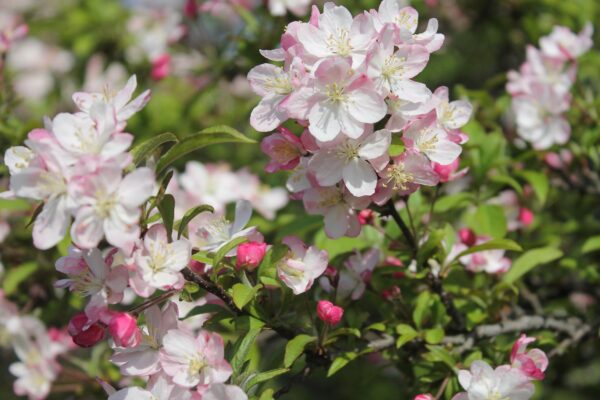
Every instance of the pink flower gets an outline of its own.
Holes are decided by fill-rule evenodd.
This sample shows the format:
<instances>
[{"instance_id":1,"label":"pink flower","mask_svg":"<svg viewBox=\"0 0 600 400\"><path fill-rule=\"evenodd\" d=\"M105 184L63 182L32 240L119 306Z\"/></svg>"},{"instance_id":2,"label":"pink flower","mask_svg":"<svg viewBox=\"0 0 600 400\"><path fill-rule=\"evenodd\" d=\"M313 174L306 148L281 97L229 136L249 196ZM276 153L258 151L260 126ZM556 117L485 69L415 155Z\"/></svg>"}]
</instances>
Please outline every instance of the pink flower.
<instances>
[{"instance_id":1,"label":"pink flower","mask_svg":"<svg viewBox=\"0 0 600 400\"><path fill-rule=\"evenodd\" d=\"M318 302L317 307L317 314L320 319L329 326L333 326L337 325L340 321L344 313L344 311L342 307L337 306L330 302L325 300L323 300Z\"/></svg>"},{"instance_id":2,"label":"pink flower","mask_svg":"<svg viewBox=\"0 0 600 400\"><path fill-rule=\"evenodd\" d=\"M468 228L461 228L458 233L460 239L462 243L470 247L474 245L477 239L477 238L474 231Z\"/></svg>"},{"instance_id":3,"label":"pink flower","mask_svg":"<svg viewBox=\"0 0 600 400\"><path fill-rule=\"evenodd\" d=\"M320 150L315 153L308 164L309 172L313 173L317 182L322 186L333 186L342 180L350 193L357 197L368 196L375 193L377 182L377 173L387 166L389 158L387 151L391 143L391 133L387 130L382 130L372 133L366 132L357 139L344 138L322 146Z\"/></svg>"},{"instance_id":4,"label":"pink flower","mask_svg":"<svg viewBox=\"0 0 600 400\"><path fill-rule=\"evenodd\" d=\"M308 291L312 286L315 280L324 273L328 265L328 255L326 251L320 250L313 246L308 247L299 239L295 237L285 237L282 242L290 248L290 252L281 260L277 266L278 277L297 295Z\"/></svg>"},{"instance_id":5,"label":"pink flower","mask_svg":"<svg viewBox=\"0 0 600 400\"><path fill-rule=\"evenodd\" d=\"M166 53L156 58L152 61L152 68L151 75L152 79L157 80L161 80L165 78L170 74L171 68L171 56L167 53Z\"/></svg>"},{"instance_id":6,"label":"pink flower","mask_svg":"<svg viewBox=\"0 0 600 400\"><path fill-rule=\"evenodd\" d=\"M439 126L448 131L459 129L465 125L470 119L472 112L472 106L467 100L458 100L449 102L449 92L447 87L438 87L433 94L433 99L436 104L436 115Z\"/></svg>"},{"instance_id":7,"label":"pink flower","mask_svg":"<svg viewBox=\"0 0 600 400\"><path fill-rule=\"evenodd\" d=\"M374 248L362 254L358 251L353 255L349 257L345 264L345 268L341 270L337 289L338 299L345 299L349 297L353 300L357 300L362 297L366 288L366 284L371 280L371 276L373 271L378 264L381 258L381 253L378 249Z\"/></svg>"},{"instance_id":8,"label":"pink flower","mask_svg":"<svg viewBox=\"0 0 600 400\"><path fill-rule=\"evenodd\" d=\"M140 343L142 334L137 325L137 319L128 313L119 312L112 316L108 325L108 330L114 341L115 345L122 347L135 347Z\"/></svg>"},{"instance_id":9,"label":"pink flower","mask_svg":"<svg viewBox=\"0 0 600 400\"><path fill-rule=\"evenodd\" d=\"M251 271L257 268L260 264L265 255L267 248L267 243L250 242L239 244L237 251L237 256L236 265L237 269L244 268Z\"/></svg>"},{"instance_id":10,"label":"pink flower","mask_svg":"<svg viewBox=\"0 0 600 400\"><path fill-rule=\"evenodd\" d=\"M93 346L104 338L105 328L100 323L96 322L89 325L89 320L85 313L79 313L74 315L69 322L68 329L69 334L71 335L74 343L81 347L91 347Z\"/></svg>"},{"instance_id":11,"label":"pink flower","mask_svg":"<svg viewBox=\"0 0 600 400\"><path fill-rule=\"evenodd\" d=\"M430 394L420 394L416 396L415 396L413 400L434 400L434 396Z\"/></svg>"},{"instance_id":12,"label":"pink flower","mask_svg":"<svg viewBox=\"0 0 600 400\"><path fill-rule=\"evenodd\" d=\"M437 124L441 124L440 119L436 120L432 114L428 117L416 120L407 126L404 132L403 139L407 149L426 155L432 161L444 165L450 164L458 158L462 151L462 147L453 141L452 138L443 127L443 124L440 128Z\"/></svg>"},{"instance_id":13,"label":"pink flower","mask_svg":"<svg viewBox=\"0 0 600 400\"><path fill-rule=\"evenodd\" d=\"M170 400L174 399L181 400L190 400L192 397L192 393L189 389L178 386L167 376L161 373L158 373L151 376L147 384L147 388L143 389L139 387L129 387L116 391L111 388L105 388L109 395L108 400Z\"/></svg>"},{"instance_id":14,"label":"pink flower","mask_svg":"<svg viewBox=\"0 0 600 400\"><path fill-rule=\"evenodd\" d=\"M267 173L273 173L279 170L290 170L295 168L298 164L302 155L306 152L299 138L286 128L280 127L278 132L264 138L261 143L261 150L271 158L270 162L265 169Z\"/></svg>"},{"instance_id":15,"label":"pink flower","mask_svg":"<svg viewBox=\"0 0 600 400\"><path fill-rule=\"evenodd\" d=\"M572 61L579 57L590 49L593 44L592 36L593 32L593 28L592 24L588 22L583 29L578 35L569 30L569 28L561 26L555 26L550 35L540 38L540 47L545 55L567 61Z\"/></svg>"},{"instance_id":16,"label":"pink flower","mask_svg":"<svg viewBox=\"0 0 600 400\"><path fill-rule=\"evenodd\" d=\"M545 353L539 349L534 349L527 351L527 345L535 341L535 338L528 337L524 334L522 334L513 346L510 358L513 368L516 368L522 371L528 377L535 380L544 380L544 372L548 366L548 359Z\"/></svg>"},{"instance_id":17,"label":"pink flower","mask_svg":"<svg viewBox=\"0 0 600 400\"><path fill-rule=\"evenodd\" d=\"M519 215L518 219L521 224L526 227L532 224L534 220L534 214L530 209L523 207L522 206L519 210Z\"/></svg>"},{"instance_id":18,"label":"pink flower","mask_svg":"<svg viewBox=\"0 0 600 400\"><path fill-rule=\"evenodd\" d=\"M364 75L359 75L353 72L350 60L346 58L336 57L326 59L318 65L315 71L314 91L308 95L304 105L296 110L300 117L304 115L310 122L309 129L312 135L318 140L324 142L332 141L341 133L355 139L361 136L365 130L365 124L370 124L378 122L386 115L387 107L383 98L378 94L371 81ZM291 101L290 108L298 107L298 102Z\"/></svg>"},{"instance_id":19,"label":"pink flower","mask_svg":"<svg viewBox=\"0 0 600 400\"><path fill-rule=\"evenodd\" d=\"M519 370L506 365L498 367L495 370L483 361L477 360L472 363L470 370L459 370L458 377L459 382L466 392L462 392L454 396L452 400L494 399L529 400L534 392L534 387L527 377Z\"/></svg>"},{"instance_id":20,"label":"pink flower","mask_svg":"<svg viewBox=\"0 0 600 400\"><path fill-rule=\"evenodd\" d=\"M370 209L366 209L361 211L358 213L358 218L361 225L368 225L372 224L375 217L375 213L371 210Z\"/></svg>"},{"instance_id":21,"label":"pink flower","mask_svg":"<svg viewBox=\"0 0 600 400\"><path fill-rule=\"evenodd\" d=\"M484 250L478 252L460 257L460 262L465 265L467 270L473 272L485 272L491 274L501 274L507 272L510 268L512 264L511 260L505 257L505 250ZM475 245L479 245L489 241L489 238L479 237L475 243Z\"/></svg>"},{"instance_id":22,"label":"pink flower","mask_svg":"<svg viewBox=\"0 0 600 400\"><path fill-rule=\"evenodd\" d=\"M441 183L445 183L451 181L464 177L468 171L468 168L465 168L457 172L460 163L460 159L456 158L453 162L447 165L438 164L434 162L433 165L433 169L438 176Z\"/></svg>"},{"instance_id":23,"label":"pink flower","mask_svg":"<svg viewBox=\"0 0 600 400\"><path fill-rule=\"evenodd\" d=\"M224 345L223 340L218 334L202 331L196 338L186 331L178 330L170 330L163 339L163 347L161 351L161 364L166 374L172 377L173 381L178 385L191 388L200 385L207 385L225 382L232 374L231 367L224 358Z\"/></svg>"}]
</instances>

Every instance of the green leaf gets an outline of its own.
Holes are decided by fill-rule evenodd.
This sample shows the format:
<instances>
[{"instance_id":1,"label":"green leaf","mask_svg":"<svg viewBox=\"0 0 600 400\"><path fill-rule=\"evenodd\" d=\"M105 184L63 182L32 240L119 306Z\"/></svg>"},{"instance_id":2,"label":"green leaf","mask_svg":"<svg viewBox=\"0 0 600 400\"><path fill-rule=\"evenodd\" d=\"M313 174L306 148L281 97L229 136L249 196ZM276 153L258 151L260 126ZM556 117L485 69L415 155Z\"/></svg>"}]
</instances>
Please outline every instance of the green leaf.
<instances>
[{"instance_id":1,"label":"green leaf","mask_svg":"<svg viewBox=\"0 0 600 400\"><path fill-rule=\"evenodd\" d=\"M482 244L470 247L457 255L454 259L455 260L466 255L471 254L482 251L499 249L517 251L522 251L523 249L515 242L511 240L507 239L493 239Z\"/></svg>"},{"instance_id":2,"label":"green leaf","mask_svg":"<svg viewBox=\"0 0 600 400\"><path fill-rule=\"evenodd\" d=\"M214 255L212 265L216 267L230 251L234 249L241 244L248 241L248 237L239 237L227 243L218 250Z\"/></svg>"},{"instance_id":3,"label":"green leaf","mask_svg":"<svg viewBox=\"0 0 600 400\"><path fill-rule=\"evenodd\" d=\"M594 252L600 250L600 236L593 236L595 237L588 238L584 243L581 250L583 254L588 254L586 253Z\"/></svg>"},{"instance_id":4,"label":"green leaf","mask_svg":"<svg viewBox=\"0 0 600 400\"><path fill-rule=\"evenodd\" d=\"M502 281L504 283L513 283L527 273L537 266L551 262L558 259L563 256L563 252L557 248L551 247L545 247L531 250L526 252L515 261L507 273L503 276Z\"/></svg>"},{"instance_id":5,"label":"green leaf","mask_svg":"<svg viewBox=\"0 0 600 400\"><path fill-rule=\"evenodd\" d=\"M279 368L281 369L276 369L256 374L251 378L248 381L246 385L246 391L247 391L258 384L272 379L285 373L289 372L289 368Z\"/></svg>"},{"instance_id":6,"label":"green leaf","mask_svg":"<svg viewBox=\"0 0 600 400\"><path fill-rule=\"evenodd\" d=\"M490 181L497 183L510 185L519 195L523 195L523 189L519 182L513 178L509 176L505 175L494 175L490 177Z\"/></svg>"},{"instance_id":7,"label":"green leaf","mask_svg":"<svg viewBox=\"0 0 600 400\"><path fill-rule=\"evenodd\" d=\"M396 331L399 335L399 336L396 342L396 348L400 348L407 343L413 340L419 336L418 332L411 326L406 324L400 324L396 326Z\"/></svg>"},{"instance_id":8,"label":"green leaf","mask_svg":"<svg viewBox=\"0 0 600 400\"><path fill-rule=\"evenodd\" d=\"M195 134L186 137L176 144L159 159L156 168L156 173L159 174L162 172L174 162L180 158L194 151L213 144L230 143L246 143L251 144L256 142L235 129L228 126L216 126L202 130Z\"/></svg>"},{"instance_id":9,"label":"green leaf","mask_svg":"<svg viewBox=\"0 0 600 400\"><path fill-rule=\"evenodd\" d=\"M133 157L133 165L137 166L150 155L160 146L166 143L174 142L178 142L178 138L172 133L168 132L153 137L146 140L133 147L130 152Z\"/></svg>"},{"instance_id":10,"label":"green leaf","mask_svg":"<svg viewBox=\"0 0 600 400\"><path fill-rule=\"evenodd\" d=\"M426 315L430 314L430 308L433 300L430 291L423 291L418 295L413 313L413 320L418 328L422 328L421 327Z\"/></svg>"},{"instance_id":11,"label":"green leaf","mask_svg":"<svg viewBox=\"0 0 600 400\"><path fill-rule=\"evenodd\" d=\"M35 272L37 268L37 263L33 262L27 262L16 267L8 269L5 276L3 284L3 288L6 295L9 295L15 292L19 285L21 283L26 280L29 276Z\"/></svg>"},{"instance_id":12,"label":"green leaf","mask_svg":"<svg viewBox=\"0 0 600 400\"><path fill-rule=\"evenodd\" d=\"M430 356L433 361L440 361L444 363L452 370L456 370L456 362L450 353L444 348L440 346L426 345L426 347L430 352Z\"/></svg>"},{"instance_id":13,"label":"green leaf","mask_svg":"<svg viewBox=\"0 0 600 400\"><path fill-rule=\"evenodd\" d=\"M335 358L331 365L330 365L329 369L327 373L327 377L330 377L336 373L340 370L350 362L356 358L358 354L355 352L347 352L342 355Z\"/></svg>"},{"instance_id":14,"label":"green leaf","mask_svg":"<svg viewBox=\"0 0 600 400\"><path fill-rule=\"evenodd\" d=\"M236 306L241 309L251 301L259 290L262 288L262 284L259 284L253 287L250 287L240 283L238 283L233 286L232 290L232 294L233 300Z\"/></svg>"},{"instance_id":15,"label":"green leaf","mask_svg":"<svg viewBox=\"0 0 600 400\"><path fill-rule=\"evenodd\" d=\"M241 369L246 361L252 345L253 345L256 339L262 330L262 327L257 327L249 330L245 337L241 341L234 354L231 361L231 366L234 372L235 377L241 373Z\"/></svg>"},{"instance_id":16,"label":"green leaf","mask_svg":"<svg viewBox=\"0 0 600 400\"><path fill-rule=\"evenodd\" d=\"M318 338L304 334L300 334L295 337L286 344L285 352L284 357L284 367L287 368L291 367L297 358L303 353L305 348L308 344L316 341Z\"/></svg>"},{"instance_id":17,"label":"green leaf","mask_svg":"<svg viewBox=\"0 0 600 400\"><path fill-rule=\"evenodd\" d=\"M523 171L519 173L530 183L536 195L543 205L546 201L549 190L549 184L548 177L544 174L540 172L532 171Z\"/></svg>"},{"instance_id":18,"label":"green leaf","mask_svg":"<svg viewBox=\"0 0 600 400\"><path fill-rule=\"evenodd\" d=\"M382 322L377 322L379 323L374 323L370 325L365 328L367 330L372 330L376 331L385 332L386 330L386 325Z\"/></svg>"},{"instance_id":19,"label":"green leaf","mask_svg":"<svg viewBox=\"0 0 600 400\"><path fill-rule=\"evenodd\" d=\"M209 212L213 213L214 209L211 205L202 205L193 208L187 211L183 217L179 222L178 227L178 234L177 238L180 239L183 233L189 224L195 217L203 212Z\"/></svg>"},{"instance_id":20,"label":"green leaf","mask_svg":"<svg viewBox=\"0 0 600 400\"><path fill-rule=\"evenodd\" d=\"M439 328L435 328L431 329L425 331L425 335L424 336L426 342L430 344L440 344L443 339L445 335L444 329L437 327Z\"/></svg>"},{"instance_id":21,"label":"green leaf","mask_svg":"<svg viewBox=\"0 0 600 400\"><path fill-rule=\"evenodd\" d=\"M221 306L217 304L205 304L203 305L194 307L182 320L190 318L197 315L204 314L221 312L225 311L231 313L231 310L225 307Z\"/></svg>"},{"instance_id":22,"label":"green leaf","mask_svg":"<svg viewBox=\"0 0 600 400\"><path fill-rule=\"evenodd\" d=\"M163 223L166 229L167 233L167 237L170 243L172 240L172 234L174 219L174 215L175 201L174 197L170 194L165 194L162 199L158 205L158 209L162 217Z\"/></svg>"},{"instance_id":23,"label":"green leaf","mask_svg":"<svg viewBox=\"0 0 600 400\"><path fill-rule=\"evenodd\" d=\"M473 195L469 193L462 192L460 193L444 196L437 200L434 206L434 213L441 213L449 211L458 208L466 207L472 203L474 199Z\"/></svg>"},{"instance_id":24,"label":"green leaf","mask_svg":"<svg viewBox=\"0 0 600 400\"><path fill-rule=\"evenodd\" d=\"M273 396L275 392L274 389L270 388L268 389L267 389L260 395L259 400L273 400L274 398Z\"/></svg>"},{"instance_id":25,"label":"green leaf","mask_svg":"<svg viewBox=\"0 0 600 400\"><path fill-rule=\"evenodd\" d=\"M482 205L476 210L473 221L471 221L471 226L478 235L486 235L495 238L501 238L505 236L507 231L507 223L503 208L496 205Z\"/></svg>"}]
</instances>

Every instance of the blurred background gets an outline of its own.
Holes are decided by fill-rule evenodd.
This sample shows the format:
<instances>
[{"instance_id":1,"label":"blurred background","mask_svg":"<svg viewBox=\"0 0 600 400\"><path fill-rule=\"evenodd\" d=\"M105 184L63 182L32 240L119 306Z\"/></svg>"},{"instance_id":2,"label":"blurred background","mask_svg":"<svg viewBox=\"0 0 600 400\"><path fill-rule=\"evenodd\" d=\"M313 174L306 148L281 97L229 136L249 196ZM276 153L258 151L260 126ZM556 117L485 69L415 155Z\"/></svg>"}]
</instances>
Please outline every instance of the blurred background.
<instances>
[{"instance_id":1,"label":"blurred background","mask_svg":"<svg viewBox=\"0 0 600 400\"><path fill-rule=\"evenodd\" d=\"M180 138L212 125L227 124L256 139L262 136L248 125L250 112L257 102L245 78L251 67L265 62L258 50L275 48L286 23L306 16L272 16L266 0L198 1L192 10L184 0L0 0L0 24L12 18L20 19L30 27L27 37L14 44L7 56L3 53L4 77L0 83L0 149L22 143L28 131L43 125L43 116L52 116L61 111L74 111L70 95L77 90L102 91L106 83L118 89L132 73L137 75L139 89L152 89L152 101L130 121L127 129L139 140L164 132L173 132ZM446 40L441 50L433 54L428 66L418 79L432 88L443 85L450 87L453 97L468 96L478 107L477 119L483 127L496 126L505 116L509 100L504 88L507 70L518 68L525 58L525 48L560 23L578 32L588 20L600 27L600 0L416 0L410 3L419 11L422 31L428 18L437 18ZM29 253L30 237L24 224L16 224L10 239L0 245L1 260L7 267L35 260L39 267L10 283L11 299L27 310L44 310L38 316L49 326L64 326L74 311L82 307L81 300L71 296L59 297L51 285L55 278L52 252ZM295 386L285 398L292 400L317 399L339 400L364 399L404 399L405 388L411 386L396 369L389 368L375 359L365 359L351 364L331 379L325 380L324 371L317 371L304 384ZM600 361L597 344L586 344L553 361L542 389L537 391L536 398L549 400L598 399L600 391ZM267 160L256 146L221 145L191 154L189 158L209 162L227 161L233 170L245 168L260 176L262 182L272 186L284 186L285 174L265 175L264 170ZM105 399L100 388L89 377L60 388L50 399ZM600 90L600 54L592 50L580 60L579 85ZM289 203L274 224L257 217L255 222L266 235L285 236L286 214L303 211L300 204ZM12 379L5 367L14 360L10 349L0 349L0 400L13 399ZM108 348L98 345L90 356L97 363L86 365L87 373L111 377L115 369L98 361ZM335 2L349 8L353 14L379 6L379 0L341 0ZM0 212L15 215L29 212L29 204L0 202ZM7 168L0 166L1 186L6 187ZM61 390L78 390L79 395L63 394ZM81 359L90 358L89 352L81 351Z\"/></svg>"}]
</instances>

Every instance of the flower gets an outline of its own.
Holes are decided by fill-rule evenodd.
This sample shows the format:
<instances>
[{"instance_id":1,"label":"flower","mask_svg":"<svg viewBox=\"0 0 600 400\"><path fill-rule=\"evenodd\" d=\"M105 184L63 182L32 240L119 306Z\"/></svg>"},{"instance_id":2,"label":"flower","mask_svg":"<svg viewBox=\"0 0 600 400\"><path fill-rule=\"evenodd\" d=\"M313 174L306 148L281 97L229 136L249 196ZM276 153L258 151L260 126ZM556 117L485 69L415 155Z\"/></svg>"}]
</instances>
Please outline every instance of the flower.
<instances>
[{"instance_id":1,"label":"flower","mask_svg":"<svg viewBox=\"0 0 600 400\"><path fill-rule=\"evenodd\" d=\"M461 155L462 147L458 144L454 142L445 130L436 124L437 120L430 116L413 122L404 130L403 140L407 148L412 151L426 155L430 161L445 165L451 164Z\"/></svg>"},{"instance_id":2,"label":"flower","mask_svg":"<svg viewBox=\"0 0 600 400\"><path fill-rule=\"evenodd\" d=\"M136 250L134 254L135 266L135 272L130 279L130 283L135 292L139 295L144 297L148 297L157 289L163 290L180 289L184 283L184 279L180 272L183 269L188 266L191 256L191 244L185 239L181 239L168 243L166 228L161 224L154 224L145 235L142 243Z\"/></svg>"},{"instance_id":3,"label":"flower","mask_svg":"<svg viewBox=\"0 0 600 400\"><path fill-rule=\"evenodd\" d=\"M506 365L498 367L495 370L482 360L477 360L472 363L470 370L459 370L458 377L459 382L466 392L462 392L454 396L452 400L498 399L525 400L530 399L534 392L534 387L526 376L519 370Z\"/></svg>"},{"instance_id":4,"label":"flower","mask_svg":"<svg viewBox=\"0 0 600 400\"><path fill-rule=\"evenodd\" d=\"M474 231L468 228L461 228L458 233L459 238L462 243L470 247L476 244L477 238Z\"/></svg>"},{"instance_id":5,"label":"flower","mask_svg":"<svg viewBox=\"0 0 600 400\"><path fill-rule=\"evenodd\" d=\"M544 372L548 366L548 358L542 350L538 349L534 349L527 351L527 345L535 341L535 338L528 337L524 334L522 334L512 347L510 359L513 368L517 368L528 377L535 380L544 380Z\"/></svg>"},{"instance_id":6,"label":"flower","mask_svg":"<svg viewBox=\"0 0 600 400\"><path fill-rule=\"evenodd\" d=\"M139 207L152 195L155 187L154 174L149 168L139 168L122 178L121 166L105 164L92 173L79 175L73 178L69 188L70 195L76 200L78 207L71 230L71 235L75 244L83 248L91 248L96 247L104 235L109 243L122 249L126 254L130 254L136 241L140 234L139 219L141 212Z\"/></svg>"},{"instance_id":7,"label":"flower","mask_svg":"<svg viewBox=\"0 0 600 400\"><path fill-rule=\"evenodd\" d=\"M413 400L433 400L435 399L433 395L429 394L420 394L416 396L415 396Z\"/></svg>"},{"instance_id":8,"label":"flower","mask_svg":"<svg viewBox=\"0 0 600 400\"><path fill-rule=\"evenodd\" d=\"M373 248L362 254L358 251L353 255L349 257L345 264L345 268L340 271L337 293L339 299L345 299L349 297L353 300L357 300L362 297L366 288L366 282L370 281L372 272L380 261L381 255L379 249Z\"/></svg>"},{"instance_id":9,"label":"flower","mask_svg":"<svg viewBox=\"0 0 600 400\"><path fill-rule=\"evenodd\" d=\"M74 343L81 347L91 347L93 346L104 338L105 328L100 323L96 322L90 324L91 321L88 318L85 313L78 313L71 318L68 325L68 332L72 337Z\"/></svg>"},{"instance_id":10,"label":"flower","mask_svg":"<svg viewBox=\"0 0 600 400\"><path fill-rule=\"evenodd\" d=\"M467 173L469 169L465 168L457 172L461 160L457 157L454 161L449 164L444 165L434 162L433 167L434 172L438 175L440 183L444 183L452 181L464 177Z\"/></svg>"},{"instance_id":11,"label":"flower","mask_svg":"<svg viewBox=\"0 0 600 400\"><path fill-rule=\"evenodd\" d=\"M485 250L463 256L459 258L460 262L465 265L467 270L473 272L485 272L491 274L501 274L507 272L510 268L512 264L511 260L505 257L505 250L497 249L495 250ZM483 244L489 240L489 238L483 237L479 237L474 244L475 245Z\"/></svg>"},{"instance_id":12,"label":"flower","mask_svg":"<svg viewBox=\"0 0 600 400\"><path fill-rule=\"evenodd\" d=\"M311 288L315 280L324 273L327 268L328 262L328 255L326 251L320 250L313 246L308 247L299 239L295 237L285 237L282 242L290 248L290 252L281 260L277 266L277 272L280 279L297 295L305 292Z\"/></svg>"},{"instance_id":13,"label":"flower","mask_svg":"<svg viewBox=\"0 0 600 400\"><path fill-rule=\"evenodd\" d=\"M122 347L134 347L138 345L141 340L141 332L137 325L137 319L130 314L122 312L120 312L113 315L108 324L108 330L114 341L115 345Z\"/></svg>"},{"instance_id":14,"label":"flower","mask_svg":"<svg viewBox=\"0 0 600 400\"><path fill-rule=\"evenodd\" d=\"M380 171L387 165L389 158L387 151L391 143L391 132L385 129L372 133L366 132L357 139L344 138L329 145L325 145L313 155L308 165L309 171L313 173L318 184L322 186L333 186L341 180L352 195L358 197L371 195L375 193L377 182L377 176L376 171Z\"/></svg>"},{"instance_id":15,"label":"flower","mask_svg":"<svg viewBox=\"0 0 600 400\"><path fill-rule=\"evenodd\" d=\"M238 269L243 268L250 270L250 271L256 269L260 264L265 255L267 248L267 243L251 242L247 242L239 245L237 249L237 253L236 266Z\"/></svg>"},{"instance_id":16,"label":"flower","mask_svg":"<svg viewBox=\"0 0 600 400\"><path fill-rule=\"evenodd\" d=\"M301 16L306 15L308 9L311 3L311 0L268 0L269 10L272 16L284 16L288 10L297 16Z\"/></svg>"},{"instance_id":17,"label":"flower","mask_svg":"<svg viewBox=\"0 0 600 400\"><path fill-rule=\"evenodd\" d=\"M330 302L325 300L323 300L318 302L317 307L317 314L320 319L328 325L333 326L337 325L340 321L343 315L344 311L342 307L337 306Z\"/></svg>"},{"instance_id":18,"label":"flower","mask_svg":"<svg viewBox=\"0 0 600 400\"><path fill-rule=\"evenodd\" d=\"M261 142L261 150L271 158L269 164L265 167L265 171L269 173L273 173L279 170L292 170L299 164L301 156L305 153L304 147L299 138L286 128L280 127L278 132L264 138Z\"/></svg>"},{"instance_id":19,"label":"flower","mask_svg":"<svg viewBox=\"0 0 600 400\"><path fill-rule=\"evenodd\" d=\"M248 397L241 388L235 385L228 385L219 383L217 384L212 384L207 389L199 388L198 392L201 393L201 400L247 400Z\"/></svg>"},{"instance_id":20,"label":"flower","mask_svg":"<svg viewBox=\"0 0 600 400\"><path fill-rule=\"evenodd\" d=\"M540 46L543 53L549 57L553 57L567 61L575 60L590 49L593 45L592 35L593 33L593 28L592 24L588 22L583 29L578 35L570 31L567 27L561 26L554 26L551 34L540 39Z\"/></svg>"},{"instance_id":21,"label":"flower","mask_svg":"<svg viewBox=\"0 0 600 400\"><path fill-rule=\"evenodd\" d=\"M201 331L196 338L187 332L175 329L168 332L163 339L163 347L160 354L161 364L166 374L170 376L176 384L185 387L194 387L198 385L206 385L225 382L232 374L231 367L224 358L224 346L222 338L218 334L205 331Z\"/></svg>"},{"instance_id":22,"label":"flower","mask_svg":"<svg viewBox=\"0 0 600 400\"><path fill-rule=\"evenodd\" d=\"M109 396L108 400L171 400L175 399L180 400L188 400L192 398L192 392L185 388L175 385L169 377L161 373L156 373L148 381L146 390L138 387L129 387L116 391L113 389L108 392Z\"/></svg>"}]
</instances>

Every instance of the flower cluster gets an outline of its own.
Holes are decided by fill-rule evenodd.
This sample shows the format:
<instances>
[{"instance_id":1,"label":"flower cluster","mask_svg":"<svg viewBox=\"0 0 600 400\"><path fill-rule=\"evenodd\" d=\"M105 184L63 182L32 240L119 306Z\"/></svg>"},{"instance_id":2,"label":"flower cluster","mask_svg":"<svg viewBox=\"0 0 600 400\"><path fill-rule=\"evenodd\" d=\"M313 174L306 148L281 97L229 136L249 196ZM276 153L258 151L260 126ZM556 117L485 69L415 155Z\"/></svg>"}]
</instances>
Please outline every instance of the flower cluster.
<instances>
[{"instance_id":1,"label":"flower cluster","mask_svg":"<svg viewBox=\"0 0 600 400\"><path fill-rule=\"evenodd\" d=\"M507 90L513 98L512 107L516 119L517 131L520 137L530 143L536 149L547 149L556 144L565 144L570 136L571 128L564 114L570 109L572 97L570 93L571 88L575 81L577 72L577 59L592 47L592 39L593 27L589 22L579 34L572 33L567 27L555 26L550 35L540 38L540 50L532 46L527 46L527 61L520 66L520 71L509 71L508 76Z\"/></svg>"},{"instance_id":2,"label":"flower cluster","mask_svg":"<svg viewBox=\"0 0 600 400\"><path fill-rule=\"evenodd\" d=\"M24 146L10 147L5 154L5 161L10 173L10 191L6 195L40 201L44 203L34 223L33 234L34 245L39 249L49 249L64 238L72 216L71 237L77 246L84 249L93 249L105 237L108 242L129 254L140 233L138 222L141 214L140 206L153 194L155 185L153 172L147 168L138 168L124 176L124 171L131 163L132 157L127 151L133 140L133 136L124 132L126 121L147 104L151 93L147 91L130 101L136 86L136 79L133 75L122 90L115 92L106 87L105 93L75 93L72 98L79 109L78 113L62 113L45 122L45 128L31 130Z\"/></svg>"},{"instance_id":3,"label":"flower cluster","mask_svg":"<svg viewBox=\"0 0 600 400\"><path fill-rule=\"evenodd\" d=\"M361 226L356 211L364 209L372 202L380 205L386 202L396 193L404 195L412 193L421 185L433 186L449 178L449 169L441 167L457 164L466 136L459 129L469 121L472 110L470 103L461 100L450 102L448 88L441 87L432 92L423 84L413 80L427 65L430 55L441 47L445 36L437 32L437 20L431 18L424 33L416 33L419 13L399 0L384 0L377 11L373 10L353 17L346 8L327 2L322 13L314 6L309 23L297 22L290 23L281 39L280 48L261 52L265 57L284 65L263 64L252 69L248 76L252 88L262 99L251 115L251 125L260 132L279 131L263 139L262 148L271 158L267 171L294 170L287 186L295 198L302 199L308 213L324 215L326 233L333 238L358 235ZM300 138L281 126L290 118L306 128ZM390 147L398 132L402 132L403 151L390 157ZM375 129L376 124L382 125L383 129Z\"/></svg>"},{"instance_id":4,"label":"flower cluster","mask_svg":"<svg viewBox=\"0 0 600 400\"><path fill-rule=\"evenodd\" d=\"M15 394L22 396L28 396L32 399L43 399L49 394L52 382L56 380L61 370L56 358L74 348L69 336L64 330L53 328L47 329L39 319L31 315L24 315L20 314L17 306L6 299L4 293L0 290L0 346L12 346L19 361L12 363L9 367L10 373L16 377L13 387Z\"/></svg>"},{"instance_id":5,"label":"flower cluster","mask_svg":"<svg viewBox=\"0 0 600 400\"><path fill-rule=\"evenodd\" d=\"M458 374L459 383L466 390L454 396L452 400L496 399L527 400L531 398L534 392L533 380L544 380L544 372L548 365L548 359L545 353L538 349L527 350L527 345L536 339L522 335L515 343L512 349L510 357L511 365L502 365L494 369L484 361L478 360L472 363L470 370L461 370Z\"/></svg>"}]
</instances>

